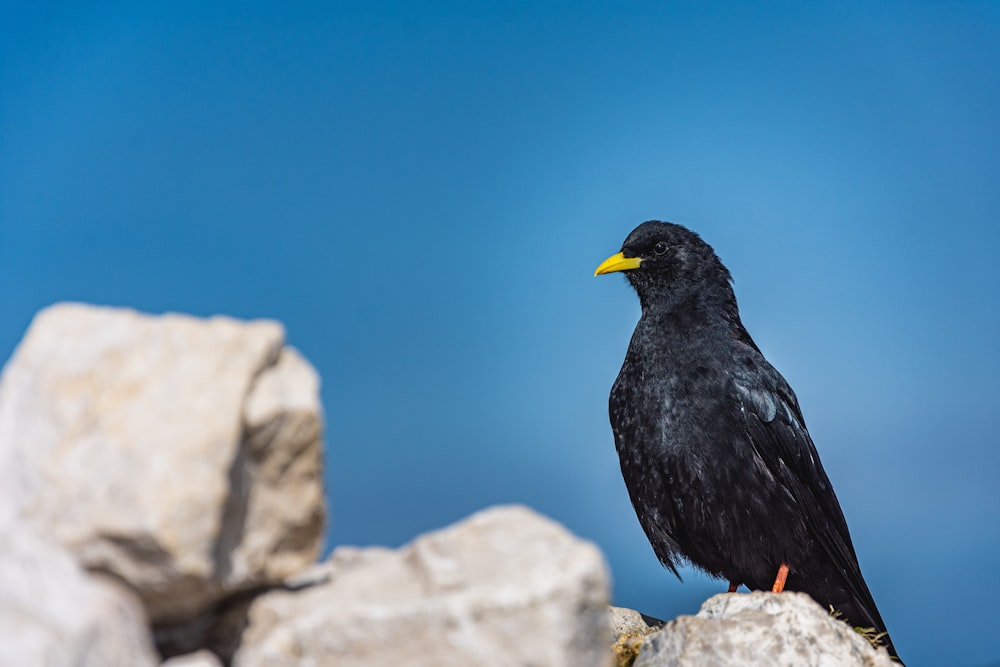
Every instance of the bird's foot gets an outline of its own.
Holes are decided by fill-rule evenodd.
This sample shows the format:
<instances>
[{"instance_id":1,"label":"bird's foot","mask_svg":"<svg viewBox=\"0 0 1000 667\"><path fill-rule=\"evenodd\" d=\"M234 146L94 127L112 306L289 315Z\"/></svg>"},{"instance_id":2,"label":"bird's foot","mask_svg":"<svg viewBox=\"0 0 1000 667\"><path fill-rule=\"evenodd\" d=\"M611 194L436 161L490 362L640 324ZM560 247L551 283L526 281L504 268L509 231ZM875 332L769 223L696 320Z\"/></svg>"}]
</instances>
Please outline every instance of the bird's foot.
<instances>
[{"instance_id":1,"label":"bird's foot","mask_svg":"<svg viewBox=\"0 0 1000 667\"><path fill-rule=\"evenodd\" d=\"M737 582L729 581L728 593L735 593L741 584Z\"/></svg>"},{"instance_id":2,"label":"bird's foot","mask_svg":"<svg viewBox=\"0 0 1000 667\"><path fill-rule=\"evenodd\" d=\"M786 563L781 563L778 570L774 583L772 587L772 592L779 593L783 591L789 571L789 567Z\"/></svg>"}]
</instances>

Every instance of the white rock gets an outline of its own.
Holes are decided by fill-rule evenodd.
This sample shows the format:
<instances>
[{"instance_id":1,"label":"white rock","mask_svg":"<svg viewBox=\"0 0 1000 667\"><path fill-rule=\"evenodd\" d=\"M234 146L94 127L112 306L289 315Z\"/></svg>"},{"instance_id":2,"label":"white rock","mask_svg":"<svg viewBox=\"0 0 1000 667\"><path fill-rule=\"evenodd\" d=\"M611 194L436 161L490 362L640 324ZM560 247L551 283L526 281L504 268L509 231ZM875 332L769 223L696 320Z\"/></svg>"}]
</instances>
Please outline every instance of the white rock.
<instances>
[{"instance_id":1,"label":"white rock","mask_svg":"<svg viewBox=\"0 0 1000 667\"><path fill-rule=\"evenodd\" d=\"M244 488L248 489L244 530L229 562L231 569L229 578L236 581L278 581L316 562L324 520L324 499L322 481L322 424L319 400L319 379L313 368L294 349L285 347L276 362L258 377L244 405L244 454L246 458Z\"/></svg>"},{"instance_id":2,"label":"white rock","mask_svg":"<svg viewBox=\"0 0 1000 667\"><path fill-rule=\"evenodd\" d=\"M206 650L202 650L197 652L171 658L162 663L159 667L222 667L222 663L214 653Z\"/></svg>"},{"instance_id":3,"label":"white rock","mask_svg":"<svg viewBox=\"0 0 1000 667\"><path fill-rule=\"evenodd\" d=\"M615 657L616 665L632 665L640 650L643 643L648 635L663 627L664 622L654 618L646 616L634 610L611 606L609 610L609 618L612 630L612 635L616 638L612 646Z\"/></svg>"},{"instance_id":4,"label":"white rock","mask_svg":"<svg viewBox=\"0 0 1000 667\"><path fill-rule=\"evenodd\" d=\"M249 608L249 624L233 663L235 667L300 665L306 667L327 665L372 667L406 665L414 667L603 666L610 662L610 631L607 608L608 580L602 554L591 544L578 539L556 523L520 506L488 509L448 528L419 537L401 550L341 548L306 577L326 582L295 591L274 591L259 597Z\"/></svg>"},{"instance_id":5,"label":"white rock","mask_svg":"<svg viewBox=\"0 0 1000 667\"><path fill-rule=\"evenodd\" d=\"M664 625L663 621L644 615L637 611L631 609L612 606L609 609L609 617L613 635L618 636L624 635L637 636L645 636L659 629Z\"/></svg>"},{"instance_id":6,"label":"white rock","mask_svg":"<svg viewBox=\"0 0 1000 667\"><path fill-rule=\"evenodd\" d=\"M836 619L805 594L790 592L779 593L754 592L716 595L705 602L696 616L682 616L666 624L663 630L648 636L633 667L891 667L895 664L884 649L874 650L868 642L845 623Z\"/></svg>"},{"instance_id":7,"label":"white rock","mask_svg":"<svg viewBox=\"0 0 1000 667\"><path fill-rule=\"evenodd\" d=\"M80 568L69 554L36 536L30 526L18 525L8 514L0 522L0 631L0 666L62 667L70 664L79 667L151 667L159 662L149 638L146 618L141 603L133 594L109 578L89 575Z\"/></svg>"},{"instance_id":8,"label":"white rock","mask_svg":"<svg viewBox=\"0 0 1000 667\"><path fill-rule=\"evenodd\" d=\"M149 316L126 310L63 303L39 313L0 378L0 501L68 548L87 568L115 573L141 594L155 622L188 618L228 592L281 579L313 563L318 552L323 522L321 479L320 413L315 372L294 351L282 349L283 328L271 321L240 322L222 317L202 320L182 315Z\"/></svg>"}]
</instances>

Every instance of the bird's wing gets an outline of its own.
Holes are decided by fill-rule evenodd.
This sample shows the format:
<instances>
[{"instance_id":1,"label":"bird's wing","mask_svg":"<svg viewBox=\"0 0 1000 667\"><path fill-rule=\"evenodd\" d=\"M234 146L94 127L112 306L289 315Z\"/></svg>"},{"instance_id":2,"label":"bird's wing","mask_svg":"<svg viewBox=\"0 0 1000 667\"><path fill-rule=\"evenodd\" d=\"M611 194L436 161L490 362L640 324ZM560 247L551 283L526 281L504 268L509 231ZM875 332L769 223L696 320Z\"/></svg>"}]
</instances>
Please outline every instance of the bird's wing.
<instances>
[{"instance_id":1,"label":"bird's wing","mask_svg":"<svg viewBox=\"0 0 1000 667\"><path fill-rule=\"evenodd\" d=\"M757 454L777 481L787 490L805 517L811 532L843 574L855 598L863 608L869 610L879 627L884 627L871 594L862 576L843 513L806 427L795 395L781 375L759 354L754 372L734 378L736 393L746 415L747 433Z\"/></svg>"}]
</instances>

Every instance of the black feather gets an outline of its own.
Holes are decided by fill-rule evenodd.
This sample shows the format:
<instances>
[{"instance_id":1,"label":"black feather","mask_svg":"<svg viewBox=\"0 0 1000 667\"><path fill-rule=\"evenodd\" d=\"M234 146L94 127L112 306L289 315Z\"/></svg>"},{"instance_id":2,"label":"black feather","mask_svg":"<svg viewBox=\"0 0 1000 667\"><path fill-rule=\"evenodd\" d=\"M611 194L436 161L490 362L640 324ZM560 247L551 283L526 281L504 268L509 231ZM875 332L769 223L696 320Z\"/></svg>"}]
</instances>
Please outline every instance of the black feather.
<instances>
[{"instance_id":1,"label":"black feather","mask_svg":"<svg viewBox=\"0 0 1000 667\"><path fill-rule=\"evenodd\" d=\"M651 221L638 226L623 243L622 256L642 259L640 266L625 273L639 296L642 312L619 375L610 393L609 412L624 479L640 522L659 560L676 574L678 561L686 560L712 575L768 591L782 562L791 566L785 589L806 592L824 607L831 607L849 624L885 633L885 626L861 572L844 515L808 432L793 390L767 361L742 324L729 273L710 246L689 229L670 223ZM882 642L894 656L894 646L886 633Z\"/></svg>"}]
</instances>

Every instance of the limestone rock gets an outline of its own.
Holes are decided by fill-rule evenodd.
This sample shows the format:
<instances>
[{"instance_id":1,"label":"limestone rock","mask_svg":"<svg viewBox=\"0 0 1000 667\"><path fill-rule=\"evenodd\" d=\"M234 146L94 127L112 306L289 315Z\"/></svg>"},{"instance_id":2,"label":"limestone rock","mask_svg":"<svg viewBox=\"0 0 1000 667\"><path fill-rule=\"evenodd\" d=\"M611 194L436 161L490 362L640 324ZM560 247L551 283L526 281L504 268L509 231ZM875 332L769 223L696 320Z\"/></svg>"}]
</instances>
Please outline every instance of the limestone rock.
<instances>
[{"instance_id":1,"label":"limestone rock","mask_svg":"<svg viewBox=\"0 0 1000 667\"><path fill-rule=\"evenodd\" d=\"M242 534L233 531L223 534L236 545L229 559L228 579L243 582L276 582L313 564L318 556L325 515L322 479L322 426L318 375L294 348L284 347L275 364L260 374L246 399L243 415L243 440L240 452L242 479L233 486L241 492L231 493L230 499L238 504L234 514L243 514Z\"/></svg>"},{"instance_id":2,"label":"limestone rock","mask_svg":"<svg viewBox=\"0 0 1000 667\"><path fill-rule=\"evenodd\" d=\"M159 667L222 667L222 663L214 653L206 650L202 650L197 652L171 658L162 663Z\"/></svg>"},{"instance_id":3,"label":"limestone rock","mask_svg":"<svg viewBox=\"0 0 1000 667\"><path fill-rule=\"evenodd\" d=\"M318 553L323 522L321 478L321 420L315 373L297 353L283 346L283 327L271 321L240 322L223 316L204 320L182 315L149 316L126 310L63 303L39 312L0 378L0 502L68 548L88 569L113 573L138 590L155 622L187 619L230 592L280 580L312 563Z\"/></svg>"},{"instance_id":4,"label":"limestone rock","mask_svg":"<svg viewBox=\"0 0 1000 667\"><path fill-rule=\"evenodd\" d=\"M637 636L646 636L663 627L664 621L643 614L634 610L611 606L608 611L613 635L618 636L626 635Z\"/></svg>"},{"instance_id":5,"label":"limestone rock","mask_svg":"<svg viewBox=\"0 0 1000 667\"><path fill-rule=\"evenodd\" d=\"M139 600L122 586L105 577L87 575L68 553L36 536L29 526L19 525L7 514L0 521L0 617L0 666L29 665L41 667L143 667L156 665L158 661L149 638L145 613Z\"/></svg>"},{"instance_id":6,"label":"limestone rock","mask_svg":"<svg viewBox=\"0 0 1000 667\"><path fill-rule=\"evenodd\" d=\"M868 642L845 623L836 619L805 594L790 592L779 593L754 592L716 595L705 602L696 616L682 616L666 624L662 630L650 636L643 645L633 667L859 667L891 667L895 664L884 649L874 650Z\"/></svg>"},{"instance_id":7,"label":"limestone rock","mask_svg":"<svg viewBox=\"0 0 1000 667\"><path fill-rule=\"evenodd\" d=\"M306 575L307 579L292 586L321 582L301 590L268 592L255 600L249 608L249 622L233 667L301 665L450 667L527 665L588 667L609 664L608 579L602 555L592 544L579 540L557 524L525 508L512 506L488 509L448 528L419 537L399 550L338 548L329 560Z\"/></svg>"},{"instance_id":8,"label":"limestone rock","mask_svg":"<svg viewBox=\"0 0 1000 667\"><path fill-rule=\"evenodd\" d=\"M664 622L658 619L644 615L634 610L611 606L608 611L612 630L612 635L615 639L612 648L616 664L621 667L631 666L638 655L647 636L663 627Z\"/></svg>"}]
</instances>

